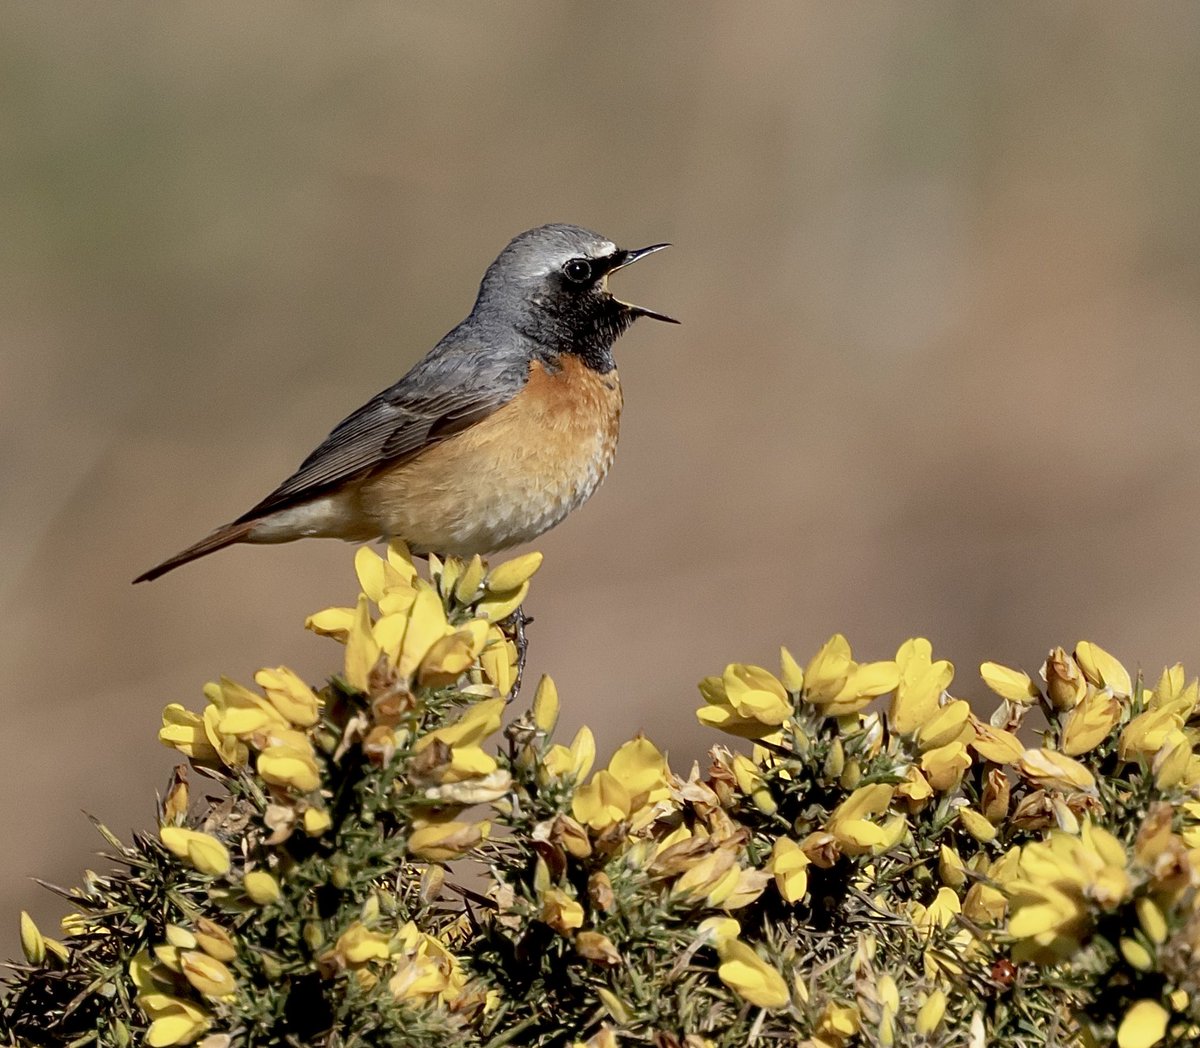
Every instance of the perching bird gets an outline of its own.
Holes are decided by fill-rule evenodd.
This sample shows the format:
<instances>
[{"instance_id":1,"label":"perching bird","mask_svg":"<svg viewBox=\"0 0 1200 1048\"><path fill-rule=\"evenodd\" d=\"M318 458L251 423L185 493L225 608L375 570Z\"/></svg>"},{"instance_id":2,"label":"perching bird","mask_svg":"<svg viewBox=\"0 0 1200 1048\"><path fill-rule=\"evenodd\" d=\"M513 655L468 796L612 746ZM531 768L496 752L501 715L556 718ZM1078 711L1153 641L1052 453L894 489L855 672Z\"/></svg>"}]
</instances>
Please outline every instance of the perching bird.
<instances>
[{"instance_id":1,"label":"perching bird","mask_svg":"<svg viewBox=\"0 0 1200 1048\"><path fill-rule=\"evenodd\" d=\"M617 300L606 287L609 275L667 244L626 251L598 234L573 225L549 224L517 235L486 270L472 312L401 379L343 420L290 477L248 512L134 580L152 580L182 564L235 543L277 543L313 536L365 541L381 537L403 539L414 552L464 556L495 551L537 538L587 499L605 477L616 451L622 394L612 350L616 340L639 315L678 324L672 317Z\"/></svg>"}]
</instances>

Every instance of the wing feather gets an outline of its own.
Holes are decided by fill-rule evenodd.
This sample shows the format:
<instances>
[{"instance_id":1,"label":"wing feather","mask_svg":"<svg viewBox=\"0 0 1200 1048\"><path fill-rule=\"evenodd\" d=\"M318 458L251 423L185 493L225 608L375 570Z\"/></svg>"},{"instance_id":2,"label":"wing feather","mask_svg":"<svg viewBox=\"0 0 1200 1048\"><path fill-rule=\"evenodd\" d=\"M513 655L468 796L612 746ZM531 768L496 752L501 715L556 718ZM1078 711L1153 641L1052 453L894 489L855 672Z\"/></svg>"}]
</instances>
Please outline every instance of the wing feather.
<instances>
[{"instance_id":1,"label":"wing feather","mask_svg":"<svg viewBox=\"0 0 1200 1048\"><path fill-rule=\"evenodd\" d=\"M521 389L528 376L527 365L518 369L475 346L458 344L451 350L429 355L395 385L380 393L342 421L284 482L234 523L241 523L314 498L346 482L420 453L427 447L476 423L504 405Z\"/></svg>"}]
</instances>

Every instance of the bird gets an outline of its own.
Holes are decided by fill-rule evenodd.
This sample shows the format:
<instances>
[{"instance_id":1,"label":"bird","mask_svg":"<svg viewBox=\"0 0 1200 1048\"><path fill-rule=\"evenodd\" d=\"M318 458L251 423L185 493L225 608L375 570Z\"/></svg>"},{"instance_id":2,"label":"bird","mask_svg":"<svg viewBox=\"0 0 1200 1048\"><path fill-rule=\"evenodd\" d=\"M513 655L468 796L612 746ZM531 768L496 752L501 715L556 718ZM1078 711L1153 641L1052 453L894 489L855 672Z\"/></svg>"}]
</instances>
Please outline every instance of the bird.
<instances>
[{"instance_id":1,"label":"bird","mask_svg":"<svg viewBox=\"0 0 1200 1048\"><path fill-rule=\"evenodd\" d=\"M641 316L678 325L676 318L617 299L607 287L610 276L633 263L671 245L662 242L631 250L581 226L555 223L532 228L514 237L486 270L471 313L395 383L345 418L290 476L244 514L137 577L135 583L153 580L184 564L236 543L281 543L308 537L332 537L349 541L402 540L414 554L467 557L491 553L535 539L587 500L606 477L615 455L623 397L613 352L614 342Z\"/></svg>"}]
</instances>

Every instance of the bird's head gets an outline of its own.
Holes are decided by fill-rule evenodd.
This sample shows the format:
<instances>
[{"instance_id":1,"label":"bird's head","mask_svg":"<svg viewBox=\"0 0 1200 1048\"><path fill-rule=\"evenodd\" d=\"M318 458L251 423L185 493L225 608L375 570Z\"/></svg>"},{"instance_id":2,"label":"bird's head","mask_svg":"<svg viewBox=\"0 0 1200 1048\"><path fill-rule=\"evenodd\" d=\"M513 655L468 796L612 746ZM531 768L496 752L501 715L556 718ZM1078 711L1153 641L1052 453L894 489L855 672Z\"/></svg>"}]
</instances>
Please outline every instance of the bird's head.
<instances>
[{"instance_id":1,"label":"bird's head","mask_svg":"<svg viewBox=\"0 0 1200 1048\"><path fill-rule=\"evenodd\" d=\"M474 313L514 325L521 333L555 352L575 352L600 372L612 368L611 348L617 337L641 315L669 323L679 323L665 314L616 299L607 286L611 275L634 262L670 245L658 244L638 249L623 249L595 232L574 225L552 224L531 229L515 237L490 266L481 285Z\"/></svg>"}]
</instances>

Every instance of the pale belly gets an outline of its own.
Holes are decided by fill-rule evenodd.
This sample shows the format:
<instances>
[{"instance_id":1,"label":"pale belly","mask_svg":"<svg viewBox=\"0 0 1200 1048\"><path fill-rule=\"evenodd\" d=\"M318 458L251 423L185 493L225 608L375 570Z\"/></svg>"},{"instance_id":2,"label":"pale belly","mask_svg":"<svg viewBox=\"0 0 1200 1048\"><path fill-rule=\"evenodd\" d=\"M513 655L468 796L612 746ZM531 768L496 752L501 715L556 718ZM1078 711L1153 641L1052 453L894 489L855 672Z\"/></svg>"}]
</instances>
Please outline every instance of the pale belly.
<instances>
[{"instance_id":1,"label":"pale belly","mask_svg":"<svg viewBox=\"0 0 1200 1048\"><path fill-rule=\"evenodd\" d=\"M606 476L616 452L622 396L616 371L601 377L573 358L564 358L562 368L551 373L534 364L526 389L512 401L464 431L432 445L411 458L325 496L277 512L261 520L245 540L268 543L320 536L367 542L378 537L403 539L415 552L466 556L494 551L530 541L557 524L590 497Z\"/></svg>"},{"instance_id":2,"label":"pale belly","mask_svg":"<svg viewBox=\"0 0 1200 1048\"><path fill-rule=\"evenodd\" d=\"M358 504L362 517L370 519L380 535L402 538L416 551L460 555L489 552L530 541L557 524L590 497L606 476L616 452L622 394L615 371L604 377L570 365L556 375L532 374L529 386L520 397L466 431L432 447L392 471L372 477L359 487Z\"/></svg>"}]
</instances>

